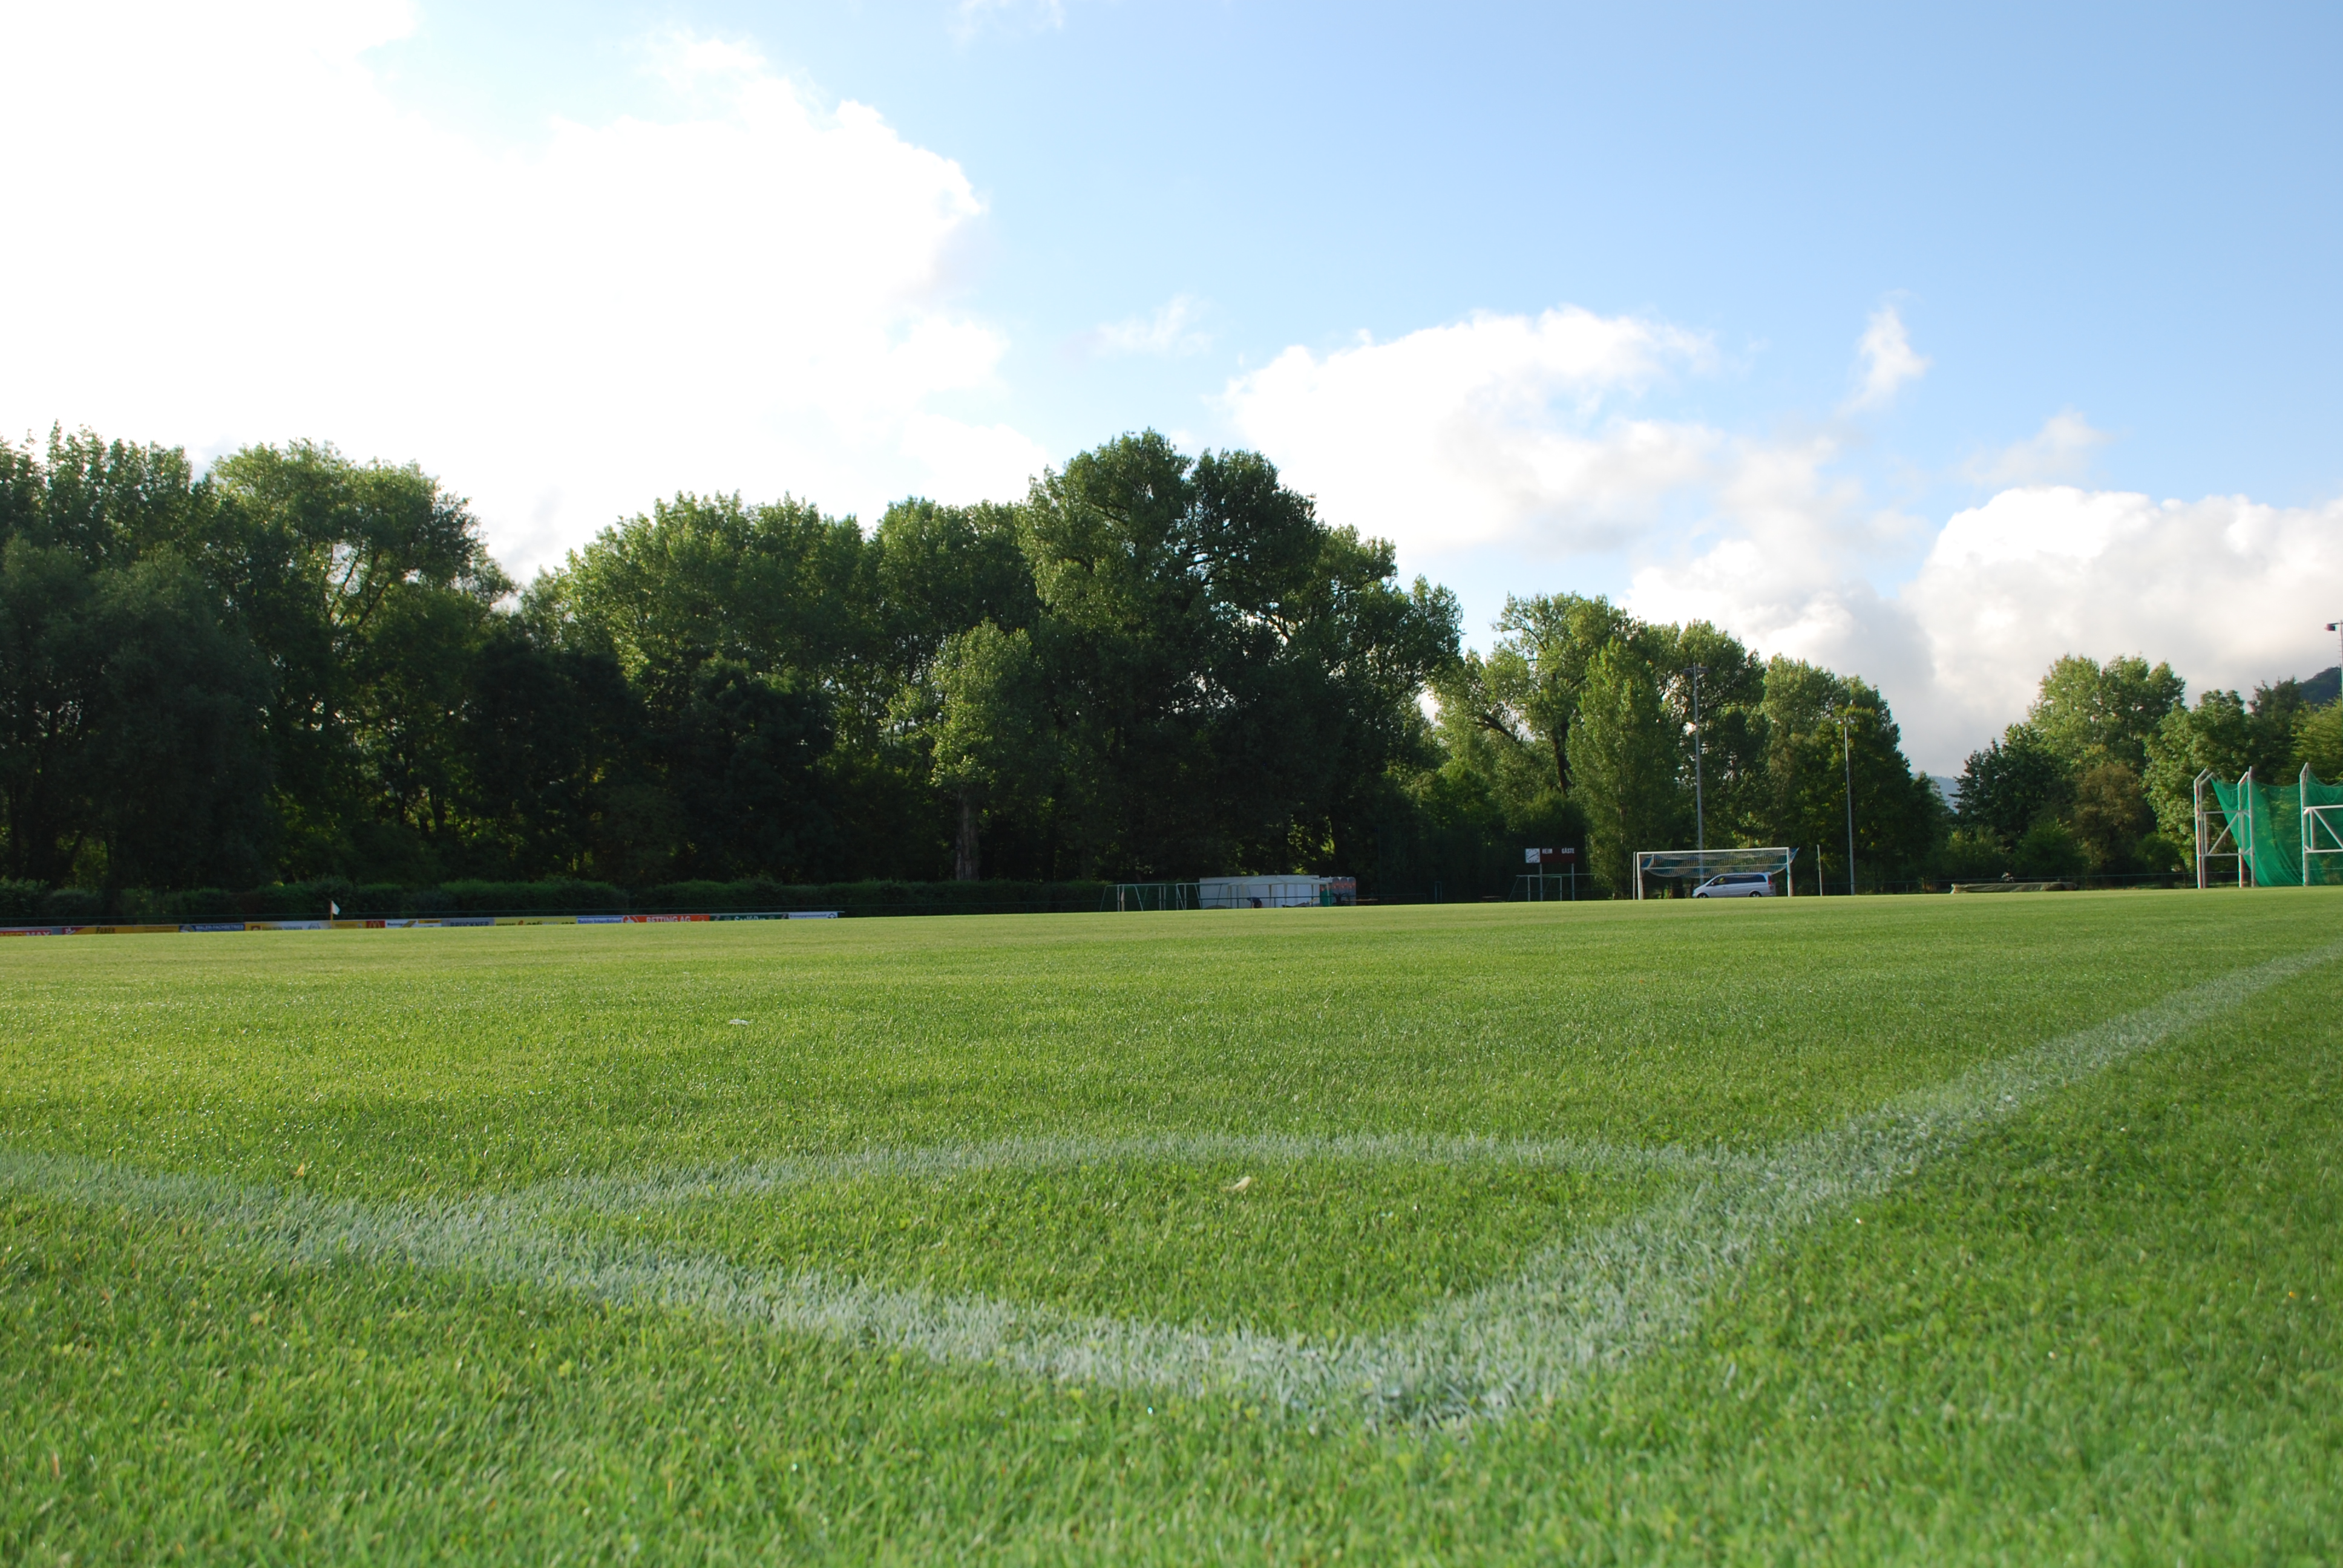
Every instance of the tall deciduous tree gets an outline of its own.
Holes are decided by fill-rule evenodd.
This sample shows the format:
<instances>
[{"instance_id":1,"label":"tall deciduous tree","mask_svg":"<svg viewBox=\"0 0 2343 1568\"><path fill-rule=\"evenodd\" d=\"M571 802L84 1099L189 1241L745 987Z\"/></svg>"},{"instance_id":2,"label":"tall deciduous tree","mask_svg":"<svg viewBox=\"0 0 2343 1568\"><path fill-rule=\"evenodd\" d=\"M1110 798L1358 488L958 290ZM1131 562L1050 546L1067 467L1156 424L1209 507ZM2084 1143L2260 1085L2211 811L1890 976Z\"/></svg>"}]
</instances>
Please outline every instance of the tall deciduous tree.
<instances>
[{"instance_id":1,"label":"tall deciduous tree","mask_svg":"<svg viewBox=\"0 0 2343 1568\"><path fill-rule=\"evenodd\" d=\"M105 853L105 883L109 891L126 887L247 886L266 877L274 847L263 721L272 690L268 669L250 640L224 620L207 584L173 553L160 550L131 565L97 573L85 649L96 711L86 758L95 830Z\"/></svg>"},{"instance_id":2,"label":"tall deciduous tree","mask_svg":"<svg viewBox=\"0 0 2343 1568\"><path fill-rule=\"evenodd\" d=\"M1845 874L1845 849L1851 778L1855 852L1874 881L1914 874L1942 841L1946 826L1944 808L1930 780L1914 772L1900 749L1900 730L1882 694L1858 678L1839 677L1795 660L1777 658L1767 668L1765 708L1771 723L1768 772L1777 843L1815 847L1835 882Z\"/></svg>"},{"instance_id":3,"label":"tall deciduous tree","mask_svg":"<svg viewBox=\"0 0 2343 1568\"><path fill-rule=\"evenodd\" d=\"M1309 499L1284 487L1266 460L1243 451L1186 457L1150 431L1083 453L1037 483L1022 510L1024 545L1041 604L1032 642L1048 677L1065 762L1055 819L1068 869L1146 877L1320 863L1368 837L1373 783L1417 740L1412 703L1427 675L1455 656L1455 601L1423 583L1399 589L1389 546L1321 524Z\"/></svg>"},{"instance_id":4,"label":"tall deciduous tree","mask_svg":"<svg viewBox=\"0 0 2343 1568\"><path fill-rule=\"evenodd\" d=\"M653 683L685 675L709 659L727 659L763 677L794 671L806 688L851 709L867 709L886 671L884 638L873 612L878 558L852 518L833 518L795 498L751 507L736 496L700 497L684 494L608 529L571 556L559 585L562 616L572 643L613 654L630 678Z\"/></svg>"},{"instance_id":5,"label":"tall deciduous tree","mask_svg":"<svg viewBox=\"0 0 2343 1568\"><path fill-rule=\"evenodd\" d=\"M972 881L980 875L980 829L986 809L1006 806L1032 806L1048 786L1054 751L1042 673L1024 630L1005 631L988 620L946 639L934 667L933 770L937 784L952 801L955 813L954 878Z\"/></svg>"},{"instance_id":6,"label":"tall deciduous tree","mask_svg":"<svg viewBox=\"0 0 2343 1568\"><path fill-rule=\"evenodd\" d=\"M2325 782L2343 782L2343 699L2304 710L2296 719L2293 761L2298 769L2307 764Z\"/></svg>"},{"instance_id":7,"label":"tall deciduous tree","mask_svg":"<svg viewBox=\"0 0 2343 1568\"><path fill-rule=\"evenodd\" d=\"M468 664L460 718L462 795L470 869L495 878L593 877L630 886L658 879L666 870L680 832L680 819L651 777L642 703L608 654L541 646L516 622L495 628Z\"/></svg>"},{"instance_id":8,"label":"tall deciduous tree","mask_svg":"<svg viewBox=\"0 0 2343 1568\"><path fill-rule=\"evenodd\" d=\"M2062 814L2073 800L2073 781L2066 763L2029 724L2011 725L2001 738L1967 759L1959 788L1959 810L1964 824L1989 832L2003 849L2011 849L2039 819Z\"/></svg>"},{"instance_id":9,"label":"tall deciduous tree","mask_svg":"<svg viewBox=\"0 0 2343 1568\"><path fill-rule=\"evenodd\" d=\"M1011 507L900 502L870 532L803 502L680 496L607 530L512 603L468 506L416 467L356 462L317 443L246 448L197 476L181 453L55 433L45 453L0 448L0 822L9 867L35 878L241 879L277 831L277 872L403 879L598 874L634 883L673 876L995 873L1183 876L1221 869L1343 869L1385 879L1386 896L1505 886L1522 843L1573 844L1594 821L1618 883L1632 848L1684 842L1694 755L1702 756L1711 841L1794 839L1829 780L1821 725L1848 705L1864 709L1878 804L1865 830L1889 853L1902 762L1877 695L1822 670L1758 660L1717 628L1646 626L1599 597L1510 600L1487 658L1460 657L1455 598L1425 582L1399 583L1390 545L1329 525L1255 453L1182 454L1149 431L1082 453ZM2292 735L2285 690L2256 694L2256 733Z\"/></svg>"},{"instance_id":10,"label":"tall deciduous tree","mask_svg":"<svg viewBox=\"0 0 2343 1568\"><path fill-rule=\"evenodd\" d=\"M2151 667L2144 658L2130 656L2110 658L2103 664L2071 654L2056 659L2044 676L2026 722L2040 742L2069 769L2078 771L2107 760L2124 763L2137 773L2146 766L2146 744L2167 714L2183 703L2186 683L2164 662Z\"/></svg>"},{"instance_id":11,"label":"tall deciduous tree","mask_svg":"<svg viewBox=\"0 0 2343 1568\"><path fill-rule=\"evenodd\" d=\"M674 714L665 749L682 817L684 845L679 869L689 876L724 879L746 878L801 879L824 866L834 849L834 829L819 766L831 741L829 705L788 677L761 677L733 659L711 659L693 671L689 696Z\"/></svg>"},{"instance_id":12,"label":"tall deciduous tree","mask_svg":"<svg viewBox=\"0 0 2343 1568\"><path fill-rule=\"evenodd\" d=\"M177 451L54 432L42 456L0 444L0 796L5 806L5 859L15 875L52 883L79 873L117 888L135 880L252 879L268 869L275 831L267 799L268 757L257 733L276 685L218 574L216 497Z\"/></svg>"},{"instance_id":13,"label":"tall deciduous tree","mask_svg":"<svg viewBox=\"0 0 2343 1568\"><path fill-rule=\"evenodd\" d=\"M2160 831L2175 844L2187 845L2194 841L2194 784L2200 772L2208 769L2222 780L2234 782L2250 769L2265 783L2289 783L2294 756L2292 726L2301 706L2284 690L2263 688L2251 704L2234 690L2202 691L2194 708L2175 708L2161 722L2147 746L2146 789Z\"/></svg>"},{"instance_id":14,"label":"tall deciduous tree","mask_svg":"<svg viewBox=\"0 0 2343 1568\"><path fill-rule=\"evenodd\" d=\"M89 623L96 593L93 571L69 549L39 544L21 531L0 549L0 800L5 800L7 873L12 879L54 883L65 879L94 827L90 751L101 709L87 656L96 638Z\"/></svg>"},{"instance_id":15,"label":"tall deciduous tree","mask_svg":"<svg viewBox=\"0 0 2343 1568\"><path fill-rule=\"evenodd\" d=\"M987 622L1006 632L1027 629L1041 608L1021 542L1017 508L990 503L954 508L915 498L889 507L873 536L877 588L895 676L915 678L948 639Z\"/></svg>"},{"instance_id":16,"label":"tall deciduous tree","mask_svg":"<svg viewBox=\"0 0 2343 1568\"><path fill-rule=\"evenodd\" d=\"M269 662L277 689L267 724L278 811L287 833L286 869L297 874L391 870L418 877L437 869L433 839L445 839L445 719L465 640L448 636L451 617L478 633L488 608L512 587L489 557L470 508L416 466L355 462L325 443L248 447L219 461L210 474L219 510L194 559L219 587Z\"/></svg>"},{"instance_id":17,"label":"tall deciduous tree","mask_svg":"<svg viewBox=\"0 0 2343 1568\"><path fill-rule=\"evenodd\" d=\"M1644 640L1662 676L1672 731L1680 739L1679 777L1687 791L1698 781L1706 842L1711 845L1776 841L1765 839L1771 729L1765 705L1766 665L1735 638L1707 621L1650 628Z\"/></svg>"},{"instance_id":18,"label":"tall deciduous tree","mask_svg":"<svg viewBox=\"0 0 2343 1568\"><path fill-rule=\"evenodd\" d=\"M2135 848L2154 825L2155 819L2138 773L2126 761L2108 757L2082 769L2075 778L2071 829L2092 868L2120 870L2130 864Z\"/></svg>"},{"instance_id":19,"label":"tall deciduous tree","mask_svg":"<svg viewBox=\"0 0 2343 1568\"><path fill-rule=\"evenodd\" d=\"M1669 729L1656 671L1633 647L1620 641L1599 651L1588 665L1568 743L1574 797L1587 814L1591 869L1614 894L1633 891L1633 854L1641 850L1681 846L1688 807L1678 779L1678 746Z\"/></svg>"},{"instance_id":20,"label":"tall deciduous tree","mask_svg":"<svg viewBox=\"0 0 2343 1568\"><path fill-rule=\"evenodd\" d=\"M1509 596L1495 628L1501 635L1486 658L1479 689L1481 695L1468 706L1473 720L1495 733L1539 746L1552 769L1551 785L1566 792L1571 786L1568 739L1593 661L1603 650L1622 640L1643 647L1647 628L1605 598L1563 594L1522 598Z\"/></svg>"}]
</instances>

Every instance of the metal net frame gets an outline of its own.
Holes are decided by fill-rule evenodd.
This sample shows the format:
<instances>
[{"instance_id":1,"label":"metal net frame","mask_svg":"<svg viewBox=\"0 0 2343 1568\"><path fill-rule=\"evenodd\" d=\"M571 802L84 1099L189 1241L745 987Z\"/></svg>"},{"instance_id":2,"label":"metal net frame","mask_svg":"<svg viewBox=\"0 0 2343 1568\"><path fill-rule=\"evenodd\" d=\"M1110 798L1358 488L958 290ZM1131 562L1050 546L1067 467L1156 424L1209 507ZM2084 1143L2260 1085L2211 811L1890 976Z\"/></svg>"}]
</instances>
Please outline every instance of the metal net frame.
<instances>
[{"instance_id":1,"label":"metal net frame","mask_svg":"<svg viewBox=\"0 0 2343 1568\"><path fill-rule=\"evenodd\" d=\"M1200 907L1197 882L1158 882L1117 883L1101 905L1119 912L1148 912L1192 910Z\"/></svg>"},{"instance_id":2,"label":"metal net frame","mask_svg":"<svg viewBox=\"0 0 2343 1568\"><path fill-rule=\"evenodd\" d=\"M1695 886L1720 873L1762 871L1782 879L1784 895L1795 896L1795 878L1790 874L1798 851L1795 848L1776 846L1679 850L1646 850L1634 853L1634 898L1644 898L1646 878L1657 878L1666 881L1691 881Z\"/></svg>"},{"instance_id":3,"label":"metal net frame","mask_svg":"<svg viewBox=\"0 0 2343 1568\"><path fill-rule=\"evenodd\" d=\"M2225 788L2209 769L2199 771L2193 787L2195 856L2197 888L2204 890L2211 885L2217 861L2234 861L2237 885L2245 887L2251 859L2237 832L2226 804L2216 792ZM2241 786L2251 779L2250 769L2240 779ZM2249 816L2243 826L2249 836L2251 828Z\"/></svg>"},{"instance_id":4,"label":"metal net frame","mask_svg":"<svg viewBox=\"0 0 2343 1568\"><path fill-rule=\"evenodd\" d=\"M2303 881L2307 886L2343 881L2343 862L2331 863L2318 857L2343 857L2343 786L2319 781L2306 763L2299 777L2300 829Z\"/></svg>"},{"instance_id":5,"label":"metal net frame","mask_svg":"<svg viewBox=\"0 0 2343 1568\"><path fill-rule=\"evenodd\" d=\"M2301 886L2343 882L2343 787L2320 781L2306 764L2293 786L2268 786L2255 780L2250 768L2233 784L2205 770L2198 775L2195 789L2197 887L2210 886L2216 861L2234 860L2237 886Z\"/></svg>"}]
</instances>

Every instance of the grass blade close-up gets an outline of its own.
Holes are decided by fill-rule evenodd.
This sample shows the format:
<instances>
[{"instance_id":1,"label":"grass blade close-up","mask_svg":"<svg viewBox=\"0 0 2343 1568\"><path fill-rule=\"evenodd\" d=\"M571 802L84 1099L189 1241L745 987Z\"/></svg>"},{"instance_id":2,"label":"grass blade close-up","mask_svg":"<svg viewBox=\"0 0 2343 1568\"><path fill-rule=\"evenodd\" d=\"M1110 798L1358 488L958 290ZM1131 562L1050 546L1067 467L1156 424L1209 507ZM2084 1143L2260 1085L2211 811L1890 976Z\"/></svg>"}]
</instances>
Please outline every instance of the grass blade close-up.
<instances>
[{"instance_id":1,"label":"grass blade close-up","mask_svg":"<svg viewBox=\"0 0 2343 1568\"><path fill-rule=\"evenodd\" d=\"M2342 905L2310 890L1486 906L33 940L0 948L0 1557L63 1561L865 1561L2323 1562L2343 1553Z\"/></svg>"}]
</instances>

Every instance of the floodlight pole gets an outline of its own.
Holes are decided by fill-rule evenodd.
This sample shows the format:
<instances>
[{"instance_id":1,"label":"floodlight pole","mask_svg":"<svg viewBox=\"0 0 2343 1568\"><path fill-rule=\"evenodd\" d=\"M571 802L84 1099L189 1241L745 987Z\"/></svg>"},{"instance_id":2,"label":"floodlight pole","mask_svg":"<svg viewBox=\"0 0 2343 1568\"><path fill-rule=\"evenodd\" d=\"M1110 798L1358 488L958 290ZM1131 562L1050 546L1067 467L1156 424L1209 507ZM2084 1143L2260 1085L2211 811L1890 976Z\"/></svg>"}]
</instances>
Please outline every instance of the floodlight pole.
<instances>
[{"instance_id":1,"label":"floodlight pole","mask_svg":"<svg viewBox=\"0 0 2343 1568\"><path fill-rule=\"evenodd\" d=\"M1703 756L1704 742L1700 713L1699 681L1705 669L1701 664L1688 666L1692 682L1693 727L1695 739L1695 788L1696 851L1699 857L1699 869L1704 878L1705 873L1704 843L1704 808L1703 780Z\"/></svg>"},{"instance_id":2,"label":"floodlight pole","mask_svg":"<svg viewBox=\"0 0 2343 1568\"><path fill-rule=\"evenodd\" d=\"M1855 896L1855 857L1851 767L1851 749L1845 715L1840 714L1837 719L1842 735L1845 788L1845 801L1849 868L1849 896Z\"/></svg>"},{"instance_id":3,"label":"floodlight pole","mask_svg":"<svg viewBox=\"0 0 2343 1568\"><path fill-rule=\"evenodd\" d=\"M2326 623L2325 629L2343 635L2343 619L2337 622ZM2338 636L2338 648L2343 649L2343 636ZM2338 669L2343 669L2343 660L2338 661Z\"/></svg>"}]
</instances>

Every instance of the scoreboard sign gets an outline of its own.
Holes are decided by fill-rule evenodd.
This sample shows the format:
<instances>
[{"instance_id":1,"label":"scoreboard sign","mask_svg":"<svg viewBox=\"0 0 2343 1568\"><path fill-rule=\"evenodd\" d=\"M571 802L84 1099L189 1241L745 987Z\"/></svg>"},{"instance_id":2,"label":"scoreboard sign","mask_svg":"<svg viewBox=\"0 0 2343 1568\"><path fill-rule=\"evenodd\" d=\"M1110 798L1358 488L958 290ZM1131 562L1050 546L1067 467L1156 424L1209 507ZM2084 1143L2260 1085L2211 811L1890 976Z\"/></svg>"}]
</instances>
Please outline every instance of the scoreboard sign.
<instances>
[{"instance_id":1,"label":"scoreboard sign","mask_svg":"<svg viewBox=\"0 0 2343 1568\"><path fill-rule=\"evenodd\" d=\"M1559 865L1569 866L1575 859L1575 849L1528 848L1524 849L1524 864L1535 866Z\"/></svg>"}]
</instances>

